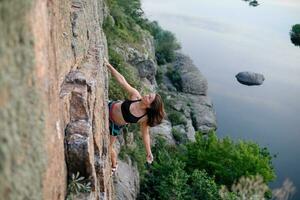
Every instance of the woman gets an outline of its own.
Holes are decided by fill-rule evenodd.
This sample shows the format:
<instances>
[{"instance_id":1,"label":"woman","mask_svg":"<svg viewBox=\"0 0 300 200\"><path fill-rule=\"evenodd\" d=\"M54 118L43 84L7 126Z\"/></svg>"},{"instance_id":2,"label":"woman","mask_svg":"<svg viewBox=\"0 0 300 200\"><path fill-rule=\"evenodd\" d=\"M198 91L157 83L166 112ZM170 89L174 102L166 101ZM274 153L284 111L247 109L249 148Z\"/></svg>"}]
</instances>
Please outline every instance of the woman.
<instances>
[{"instance_id":1,"label":"woman","mask_svg":"<svg viewBox=\"0 0 300 200\"><path fill-rule=\"evenodd\" d=\"M151 150L150 141L149 128L160 124L165 115L162 99L161 99L160 95L153 93L143 96L134 88L130 85L128 83L124 77L105 59L105 64L108 68L113 76L117 81L129 94L129 99L124 101L109 102L109 117L110 125L109 123L110 133L110 145L112 168L112 172L115 172L117 167L117 156L115 150L113 149L113 145L116 139L116 136L120 134L121 130L126 124L131 123L139 123L146 152L146 159L148 163L152 163L153 157Z\"/></svg>"}]
</instances>

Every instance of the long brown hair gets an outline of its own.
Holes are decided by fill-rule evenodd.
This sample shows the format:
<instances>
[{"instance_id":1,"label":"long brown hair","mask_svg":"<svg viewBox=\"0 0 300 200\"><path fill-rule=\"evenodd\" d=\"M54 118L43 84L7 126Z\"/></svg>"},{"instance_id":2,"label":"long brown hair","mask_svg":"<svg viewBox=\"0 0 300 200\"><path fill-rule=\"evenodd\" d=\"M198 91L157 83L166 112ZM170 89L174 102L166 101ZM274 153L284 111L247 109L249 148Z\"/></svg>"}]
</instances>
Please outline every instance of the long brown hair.
<instances>
[{"instance_id":1,"label":"long brown hair","mask_svg":"<svg viewBox=\"0 0 300 200\"><path fill-rule=\"evenodd\" d=\"M155 98L151 104L149 109L148 107L147 110L147 118L148 116L147 124L151 127L155 126L161 123L163 119L165 116L164 105L161 96L158 94L156 94Z\"/></svg>"}]
</instances>

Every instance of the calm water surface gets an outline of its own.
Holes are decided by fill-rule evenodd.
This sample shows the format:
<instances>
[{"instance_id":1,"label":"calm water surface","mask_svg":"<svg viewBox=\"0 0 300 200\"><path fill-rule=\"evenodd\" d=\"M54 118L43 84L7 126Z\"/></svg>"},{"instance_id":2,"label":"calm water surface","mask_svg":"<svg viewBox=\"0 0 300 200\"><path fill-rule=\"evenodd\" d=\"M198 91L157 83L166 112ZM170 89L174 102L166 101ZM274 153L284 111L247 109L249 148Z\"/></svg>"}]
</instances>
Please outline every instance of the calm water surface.
<instances>
[{"instance_id":1,"label":"calm water surface","mask_svg":"<svg viewBox=\"0 0 300 200\"><path fill-rule=\"evenodd\" d=\"M214 102L218 123L218 133L221 137L228 136L237 139L245 139L254 141L269 148L272 154L279 154L274 162L278 179L270 186L274 188L279 187L286 178L292 180L298 190L293 199L300 199L300 71L300 48L293 45L290 41L289 32L293 24L300 23L300 0L261 0L258 7L249 7L247 3L239 0L185 0L143 0L142 5L147 17L152 20L157 20L162 27L173 32L181 43L183 52L191 57L196 65L208 80L209 86L209 94ZM239 84L234 77L239 71L252 71L264 74L266 80L262 86L246 86Z\"/></svg>"}]
</instances>

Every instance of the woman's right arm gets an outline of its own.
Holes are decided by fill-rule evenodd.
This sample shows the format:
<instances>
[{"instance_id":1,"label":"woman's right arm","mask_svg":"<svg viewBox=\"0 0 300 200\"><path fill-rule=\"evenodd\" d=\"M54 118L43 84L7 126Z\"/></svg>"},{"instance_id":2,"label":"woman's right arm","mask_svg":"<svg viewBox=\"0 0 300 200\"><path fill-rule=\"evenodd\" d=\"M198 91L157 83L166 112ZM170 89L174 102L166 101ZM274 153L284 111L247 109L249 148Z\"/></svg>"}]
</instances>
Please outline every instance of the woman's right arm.
<instances>
[{"instance_id":1,"label":"woman's right arm","mask_svg":"<svg viewBox=\"0 0 300 200\"><path fill-rule=\"evenodd\" d=\"M108 68L113 76L117 81L120 85L121 86L130 94L131 98L141 98L141 97L140 93L127 82L123 75L118 72L107 60L107 59L104 58L104 63Z\"/></svg>"}]
</instances>

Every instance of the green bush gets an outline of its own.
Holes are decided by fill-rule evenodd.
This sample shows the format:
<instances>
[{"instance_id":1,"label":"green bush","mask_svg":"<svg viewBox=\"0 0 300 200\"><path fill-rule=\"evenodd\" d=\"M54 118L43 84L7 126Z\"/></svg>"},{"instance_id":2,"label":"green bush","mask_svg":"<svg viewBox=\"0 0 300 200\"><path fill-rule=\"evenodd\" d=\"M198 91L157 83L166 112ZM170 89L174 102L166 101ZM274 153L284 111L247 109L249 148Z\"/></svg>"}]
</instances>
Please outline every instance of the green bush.
<instances>
[{"instance_id":1,"label":"green bush","mask_svg":"<svg viewBox=\"0 0 300 200\"><path fill-rule=\"evenodd\" d=\"M168 113L168 118L171 122L173 127L174 126L182 124L186 125L187 122L186 121L183 116L183 114L177 111L173 110L172 111Z\"/></svg>"},{"instance_id":2,"label":"green bush","mask_svg":"<svg viewBox=\"0 0 300 200\"><path fill-rule=\"evenodd\" d=\"M196 169L192 174L190 178L189 185L190 190L189 195L190 193L190 198L188 199L195 200L203 199L208 200L221 200L220 196L219 195L219 190L217 185L214 180L210 177L209 176L204 170L200 171Z\"/></svg>"},{"instance_id":3,"label":"green bush","mask_svg":"<svg viewBox=\"0 0 300 200\"><path fill-rule=\"evenodd\" d=\"M169 79L170 79L172 83L178 91L182 91L182 81L181 76L179 72L180 71L175 70L170 66L168 66L168 69L166 74Z\"/></svg>"},{"instance_id":4,"label":"green bush","mask_svg":"<svg viewBox=\"0 0 300 200\"><path fill-rule=\"evenodd\" d=\"M138 168L140 180L142 181L144 179L144 175L146 172L146 165L145 167L146 159L146 153L142 139L139 133L140 130L138 125L136 124L129 124L127 128L123 129L124 139L126 139L126 132L134 132L134 140L135 146L130 146L122 145L121 148L119 155L120 159L125 160L126 156L129 156L132 160L132 161L136 163Z\"/></svg>"},{"instance_id":5,"label":"green bush","mask_svg":"<svg viewBox=\"0 0 300 200\"><path fill-rule=\"evenodd\" d=\"M172 127L172 132L173 138L174 138L176 142L181 143L183 143L185 138L184 137L180 132L173 128Z\"/></svg>"},{"instance_id":6,"label":"green bush","mask_svg":"<svg viewBox=\"0 0 300 200\"><path fill-rule=\"evenodd\" d=\"M266 148L261 148L256 144L249 142L239 142L235 143L231 140L227 138L223 139L218 139L214 133L204 136L198 133L196 137L196 142L191 142L184 145L167 145L163 139L158 139L154 148L153 147L154 162L146 174L144 181L141 184L141 194L139 199L207 199L217 200L222 198L219 195L219 189L221 185L225 185L229 188L236 188L231 186L242 177L250 177L253 175L260 175L263 179L263 183L258 185L254 184L251 190L262 191L260 185L265 185L275 178L274 170L271 164L271 156ZM237 200L240 194L236 192L223 191L222 196L226 196L225 200ZM188 190L183 188L188 185ZM253 195L258 195L258 193L253 193Z\"/></svg>"},{"instance_id":7,"label":"green bush","mask_svg":"<svg viewBox=\"0 0 300 200\"><path fill-rule=\"evenodd\" d=\"M300 24L297 24L293 25L293 26L290 32L290 38L292 42L295 46L300 46Z\"/></svg>"},{"instance_id":8,"label":"green bush","mask_svg":"<svg viewBox=\"0 0 300 200\"><path fill-rule=\"evenodd\" d=\"M163 80L163 72L160 66L159 68L158 66L157 71L157 72L155 76L156 81L158 85L162 84Z\"/></svg>"},{"instance_id":9,"label":"green bush","mask_svg":"<svg viewBox=\"0 0 300 200\"><path fill-rule=\"evenodd\" d=\"M154 38L155 42L155 53L158 64L160 65L174 61L175 55L175 51L181 48L181 47L175 36L172 32L165 30L159 25L157 21L150 21L144 17L143 13L141 11L141 14L136 21L139 25L141 27L145 30L149 31Z\"/></svg>"},{"instance_id":10,"label":"green bush","mask_svg":"<svg viewBox=\"0 0 300 200\"><path fill-rule=\"evenodd\" d=\"M181 48L179 43L173 33L165 30L160 27L157 21L151 22L147 21L149 20L144 20L140 25L145 29L149 31L153 36L155 41L155 53L158 64L160 65L168 63L174 61L175 57L175 51Z\"/></svg>"},{"instance_id":11,"label":"green bush","mask_svg":"<svg viewBox=\"0 0 300 200\"><path fill-rule=\"evenodd\" d=\"M140 195L138 199L144 200L147 199L151 200L155 199L159 199L163 200L168 199L194 200L198 199L213 200L219 200L218 187L212 178L208 176L208 174L203 171L196 170L190 174L185 169L185 163L181 157L185 155L186 149L184 145L176 146L171 145L167 145L165 141L161 138L158 138L155 147L153 148L154 152L154 163L150 167L149 171L141 185L141 190Z\"/></svg>"},{"instance_id":12,"label":"green bush","mask_svg":"<svg viewBox=\"0 0 300 200\"><path fill-rule=\"evenodd\" d=\"M78 194L79 193L89 193L91 190L91 182L90 182L83 177L80 177L80 175L78 171L75 176L75 174L72 174L68 181L67 194L67 200L72 200L74 196Z\"/></svg>"},{"instance_id":13,"label":"green bush","mask_svg":"<svg viewBox=\"0 0 300 200\"><path fill-rule=\"evenodd\" d=\"M234 182L236 180L243 176L259 175L263 177L264 182L267 183L275 179L274 169L271 162L272 157L266 148L260 148L257 143L240 141L236 143L232 140L228 138L218 139L214 133L211 133L206 136L199 134L196 135L196 142L187 145L188 153L186 159L188 170L192 171L196 169L205 169L210 176L214 176L217 183L230 187Z\"/></svg>"},{"instance_id":14,"label":"green bush","mask_svg":"<svg viewBox=\"0 0 300 200\"><path fill-rule=\"evenodd\" d=\"M135 43L141 41L141 35L138 27L139 27L134 18L138 14L133 14L139 12L138 0L129 1L119 0L107 0L107 3L110 10L110 14L105 19L103 24L103 28L107 38L109 46L116 43L117 44L120 42Z\"/></svg>"},{"instance_id":15,"label":"green bush","mask_svg":"<svg viewBox=\"0 0 300 200\"><path fill-rule=\"evenodd\" d=\"M168 199L178 200L187 199L188 189L187 183L189 176L184 170L185 164L177 158L175 157L174 148L170 149L160 140L154 149L155 149L154 156L155 160L150 167L149 172L145 178L141 185L141 190L140 195L138 199L159 199L163 200Z\"/></svg>"}]
</instances>

